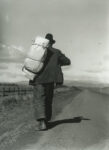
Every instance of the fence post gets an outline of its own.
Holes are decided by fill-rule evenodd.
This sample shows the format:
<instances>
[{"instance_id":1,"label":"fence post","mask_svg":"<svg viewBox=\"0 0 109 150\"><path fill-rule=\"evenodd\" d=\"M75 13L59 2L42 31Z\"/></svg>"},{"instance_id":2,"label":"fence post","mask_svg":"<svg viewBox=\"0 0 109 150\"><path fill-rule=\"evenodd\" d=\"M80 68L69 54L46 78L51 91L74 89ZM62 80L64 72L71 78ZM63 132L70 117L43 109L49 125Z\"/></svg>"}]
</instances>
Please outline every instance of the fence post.
<instances>
[{"instance_id":1,"label":"fence post","mask_svg":"<svg viewBox=\"0 0 109 150\"><path fill-rule=\"evenodd\" d=\"M5 87L3 87L3 96L5 96Z\"/></svg>"}]
</instances>

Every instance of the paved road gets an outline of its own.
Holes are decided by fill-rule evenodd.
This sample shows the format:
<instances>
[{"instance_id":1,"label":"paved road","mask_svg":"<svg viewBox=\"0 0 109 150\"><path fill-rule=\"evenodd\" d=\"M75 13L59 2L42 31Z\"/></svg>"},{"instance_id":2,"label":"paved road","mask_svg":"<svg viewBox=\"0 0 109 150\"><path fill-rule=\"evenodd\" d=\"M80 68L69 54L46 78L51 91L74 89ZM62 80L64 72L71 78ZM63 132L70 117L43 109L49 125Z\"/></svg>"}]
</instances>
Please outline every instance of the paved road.
<instances>
[{"instance_id":1,"label":"paved road","mask_svg":"<svg viewBox=\"0 0 109 150\"><path fill-rule=\"evenodd\" d=\"M58 96L58 100L61 98L63 99L63 105L65 102L65 105L63 108L62 112L57 115L56 116L52 121L50 125L50 129L48 131L40 132L35 132L33 128L29 133L25 134L12 146L10 150L108 150L109 148L109 95L101 94L87 90L84 90L80 92L75 96L70 93L64 97L59 97ZM66 101L67 101L69 102L67 104Z\"/></svg>"}]
</instances>

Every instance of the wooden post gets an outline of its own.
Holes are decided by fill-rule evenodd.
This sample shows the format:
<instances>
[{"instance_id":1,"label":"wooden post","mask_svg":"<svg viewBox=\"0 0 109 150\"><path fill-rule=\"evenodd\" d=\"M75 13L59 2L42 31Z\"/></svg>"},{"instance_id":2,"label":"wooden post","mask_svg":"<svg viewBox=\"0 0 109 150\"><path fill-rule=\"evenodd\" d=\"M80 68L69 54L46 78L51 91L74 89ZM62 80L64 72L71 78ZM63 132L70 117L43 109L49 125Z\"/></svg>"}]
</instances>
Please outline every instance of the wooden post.
<instances>
[{"instance_id":1,"label":"wooden post","mask_svg":"<svg viewBox=\"0 0 109 150\"><path fill-rule=\"evenodd\" d=\"M3 87L3 96L5 96L5 87Z\"/></svg>"}]
</instances>

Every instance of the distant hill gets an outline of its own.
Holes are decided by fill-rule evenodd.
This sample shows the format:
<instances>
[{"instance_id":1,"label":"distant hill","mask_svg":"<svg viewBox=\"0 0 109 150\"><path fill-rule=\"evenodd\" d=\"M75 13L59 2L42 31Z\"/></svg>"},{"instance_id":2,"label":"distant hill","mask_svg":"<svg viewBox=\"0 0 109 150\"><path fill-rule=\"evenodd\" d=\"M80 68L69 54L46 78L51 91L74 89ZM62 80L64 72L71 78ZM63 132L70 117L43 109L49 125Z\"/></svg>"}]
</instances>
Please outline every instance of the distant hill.
<instances>
[{"instance_id":1,"label":"distant hill","mask_svg":"<svg viewBox=\"0 0 109 150\"><path fill-rule=\"evenodd\" d=\"M4 82L2 82L1 81L0 86L28 86L29 85L28 82L24 81L20 82L16 82L14 83L6 82L8 83Z\"/></svg>"},{"instance_id":2,"label":"distant hill","mask_svg":"<svg viewBox=\"0 0 109 150\"><path fill-rule=\"evenodd\" d=\"M84 80L86 81L82 80L78 80L74 81L70 80L65 80L64 83L64 85L70 86L71 88L71 86L80 87L95 87L93 88L97 87L100 88L109 87L109 84L107 83L108 84L96 81L92 81Z\"/></svg>"}]
</instances>

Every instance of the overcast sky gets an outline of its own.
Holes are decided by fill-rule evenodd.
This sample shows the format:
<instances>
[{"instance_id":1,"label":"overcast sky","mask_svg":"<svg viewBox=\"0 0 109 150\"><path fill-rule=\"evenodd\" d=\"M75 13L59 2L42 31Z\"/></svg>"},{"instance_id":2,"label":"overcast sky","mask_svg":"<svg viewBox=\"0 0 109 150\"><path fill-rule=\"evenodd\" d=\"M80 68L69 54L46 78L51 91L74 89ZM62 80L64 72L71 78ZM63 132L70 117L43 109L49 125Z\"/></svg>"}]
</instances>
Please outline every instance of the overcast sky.
<instances>
[{"instance_id":1,"label":"overcast sky","mask_svg":"<svg viewBox=\"0 0 109 150\"><path fill-rule=\"evenodd\" d=\"M0 66L0 70L2 74L2 80L13 80L12 75L11 69L15 70L16 74L16 80L23 80L21 73L22 60L24 59L23 55L20 51L27 51L29 48L35 36L39 35L43 36L47 33L52 33L56 42L55 47L61 49L63 53L64 53L70 58L72 62L72 66L65 70L66 77L72 79L73 76L86 75L84 76L96 78L100 77L105 74L107 78L109 74L109 48L108 43L109 31L108 24L109 26L108 17L108 0L45 0L47 1L41 0L0 0L0 62L1 62ZM6 76L8 71L8 77ZM9 79L9 73L11 77Z\"/></svg>"}]
</instances>

